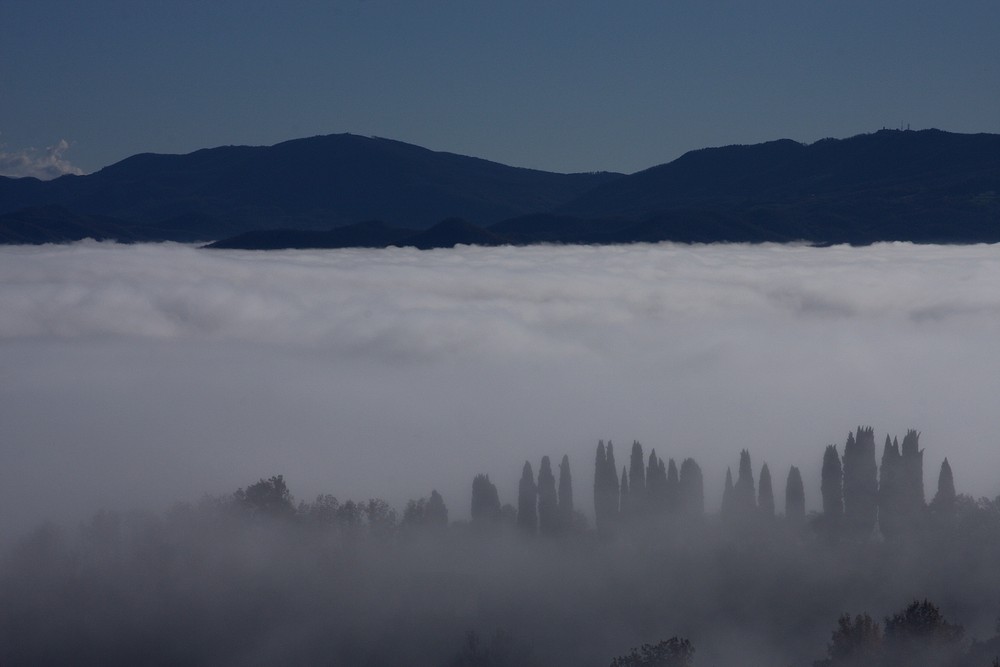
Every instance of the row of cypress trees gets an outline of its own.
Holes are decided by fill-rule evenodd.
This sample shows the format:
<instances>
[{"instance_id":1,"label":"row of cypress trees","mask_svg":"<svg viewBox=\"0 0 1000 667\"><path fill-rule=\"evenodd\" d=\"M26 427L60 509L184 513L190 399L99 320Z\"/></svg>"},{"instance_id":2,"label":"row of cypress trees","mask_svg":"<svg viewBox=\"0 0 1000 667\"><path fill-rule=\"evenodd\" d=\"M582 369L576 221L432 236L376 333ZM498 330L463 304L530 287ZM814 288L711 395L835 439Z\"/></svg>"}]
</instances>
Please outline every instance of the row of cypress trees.
<instances>
[{"instance_id":1,"label":"row of cypress trees","mask_svg":"<svg viewBox=\"0 0 1000 667\"><path fill-rule=\"evenodd\" d=\"M473 479L472 502L472 520L479 523L501 520L506 514L514 519L518 527L527 533L533 534L537 532L548 535L554 535L569 529L575 522L575 514L571 474L568 456L564 456L560 464L558 487L548 455L541 459L537 482L530 462L526 461L523 467L518 492L518 504L516 509L508 505L501 506L496 487L485 474L478 475Z\"/></svg>"},{"instance_id":2,"label":"row of cypress trees","mask_svg":"<svg viewBox=\"0 0 1000 667\"><path fill-rule=\"evenodd\" d=\"M870 536L877 528L885 537L894 537L912 531L922 519L927 508L923 484L923 450L919 448L919 432L911 429L906 434L901 445L896 438L886 436L880 466L876 465L874 429L858 426L856 433L848 435L842 460L835 445L828 445L824 453L821 486L824 516L830 524L841 526L846 534L860 538ZM954 508L956 495L951 467L946 457L939 472L937 493L931 504L932 509L948 513Z\"/></svg>"},{"instance_id":3,"label":"row of cypress trees","mask_svg":"<svg viewBox=\"0 0 1000 667\"><path fill-rule=\"evenodd\" d=\"M835 445L828 445L824 451L821 480L824 523L849 536L865 539L878 529L889 538L914 529L926 509L923 487L923 451L919 447L919 432L909 429L901 443L886 436L880 467L876 464L874 429L860 426L848 435L841 457ZM647 459L638 440L632 443L629 464L618 473L613 442L598 442L595 460L594 501L596 528L603 535L613 534L617 527L640 519L675 514L697 517L705 512L702 470L692 458L686 458L678 469L674 459L663 460L652 449ZM482 473L473 480L472 521L500 520L505 514L527 533L558 534L576 523L571 475L568 456L561 458L558 485L548 456L544 456L536 479L530 462L525 462L519 484L517 507L501 506L496 486ZM736 481L727 467L721 510L722 518L737 519L753 516L774 517L776 513L772 479L767 462L760 468L759 483L755 483L749 450L741 450ZM801 471L792 465L787 474L785 489L785 516L792 524L805 521L805 495ZM953 509L956 496L951 468L946 458L941 467L933 508L945 511Z\"/></svg>"},{"instance_id":4,"label":"row of cypress trees","mask_svg":"<svg viewBox=\"0 0 1000 667\"><path fill-rule=\"evenodd\" d=\"M623 466L619 478L613 444L610 440L605 447L603 440L598 443L595 461L594 499L596 527L599 533L610 534L620 524L643 518L672 514L701 515L704 511L704 496L702 470L692 458L684 459L679 470L673 458L666 462L656 455L655 449L651 450L648 459L644 458L642 445L635 440L632 445L629 466Z\"/></svg>"}]
</instances>

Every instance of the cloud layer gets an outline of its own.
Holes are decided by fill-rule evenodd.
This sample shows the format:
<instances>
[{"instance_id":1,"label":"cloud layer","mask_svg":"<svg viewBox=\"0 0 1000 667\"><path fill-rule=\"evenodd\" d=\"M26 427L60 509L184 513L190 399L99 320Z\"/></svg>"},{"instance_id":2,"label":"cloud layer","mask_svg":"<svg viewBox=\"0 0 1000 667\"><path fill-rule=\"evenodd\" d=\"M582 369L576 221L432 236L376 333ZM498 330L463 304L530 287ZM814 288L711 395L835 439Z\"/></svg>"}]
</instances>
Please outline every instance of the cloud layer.
<instances>
[{"instance_id":1,"label":"cloud layer","mask_svg":"<svg viewBox=\"0 0 1000 667\"><path fill-rule=\"evenodd\" d=\"M57 144L41 149L33 147L13 152L0 151L0 176L15 177L32 177L44 180L49 180L68 174L82 175L83 171L73 165L64 157L64 153L70 148L70 143L62 138Z\"/></svg>"},{"instance_id":2,"label":"cloud layer","mask_svg":"<svg viewBox=\"0 0 1000 667\"><path fill-rule=\"evenodd\" d=\"M1000 357L994 353L1000 330L1000 247L883 245L868 247L680 246L473 248L424 252L408 249L259 253L205 251L186 246L83 244L0 250L0 417L5 426L0 484L0 526L89 512L99 507L159 506L206 492L225 492L270 474L283 473L300 497L325 492L354 497L381 495L397 505L438 487L457 518L467 513L469 485L475 472L490 472L506 501L513 501L520 462L569 453L580 498L589 508L593 449L599 437L629 445L634 438L666 457L695 456L705 468L708 505L717 505L725 470L746 446L758 467L766 459L781 489L789 465L803 469L809 506L817 507L819 466L824 444L842 444L849 428L870 423L879 438L917 427L926 448L925 484L932 495L939 464L948 455L960 492L995 496L1000 490L1000 459L992 440L999 431Z\"/></svg>"}]
</instances>

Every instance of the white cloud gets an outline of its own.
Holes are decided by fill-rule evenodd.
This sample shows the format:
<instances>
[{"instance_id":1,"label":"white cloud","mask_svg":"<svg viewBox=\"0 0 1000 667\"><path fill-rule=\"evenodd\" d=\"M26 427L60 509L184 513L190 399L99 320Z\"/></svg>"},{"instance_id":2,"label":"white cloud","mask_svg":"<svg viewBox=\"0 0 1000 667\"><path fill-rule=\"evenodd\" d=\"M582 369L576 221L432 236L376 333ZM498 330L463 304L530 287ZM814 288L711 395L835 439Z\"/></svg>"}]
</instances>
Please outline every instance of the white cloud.
<instances>
[{"instance_id":1,"label":"white cloud","mask_svg":"<svg viewBox=\"0 0 1000 667\"><path fill-rule=\"evenodd\" d=\"M960 491L989 496L1000 492L1000 454L993 441L1000 428L1000 356L995 353L1000 327L1000 246L922 246L886 244L869 247L681 246L474 248L424 252L408 249L256 253L207 251L184 246L83 244L0 248L0 421L5 427L0 449L0 526L30 509L33 518L143 501L157 507L175 499L231 490L266 474L284 473L300 497L323 491L356 498L383 495L396 504L438 487L458 518L466 512L472 474L489 471L505 500L512 501L522 460L570 453L580 502L588 509L593 449L598 438L638 439L664 456L697 458L705 468L709 505L717 503L726 465L735 465L742 447L771 466L779 493L789 465L802 467L810 504L816 507L822 446L842 442L853 426L870 423L880 438L917 427L927 450L924 482L932 495L941 458L949 456Z\"/></svg>"},{"instance_id":2,"label":"white cloud","mask_svg":"<svg viewBox=\"0 0 1000 667\"><path fill-rule=\"evenodd\" d=\"M55 145L40 149L32 147L13 152L0 151L0 176L17 177L32 177L44 180L52 179L68 174L82 175L83 171L73 165L64 157L64 153L69 150L71 144L64 139L60 139Z\"/></svg>"}]
</instances>

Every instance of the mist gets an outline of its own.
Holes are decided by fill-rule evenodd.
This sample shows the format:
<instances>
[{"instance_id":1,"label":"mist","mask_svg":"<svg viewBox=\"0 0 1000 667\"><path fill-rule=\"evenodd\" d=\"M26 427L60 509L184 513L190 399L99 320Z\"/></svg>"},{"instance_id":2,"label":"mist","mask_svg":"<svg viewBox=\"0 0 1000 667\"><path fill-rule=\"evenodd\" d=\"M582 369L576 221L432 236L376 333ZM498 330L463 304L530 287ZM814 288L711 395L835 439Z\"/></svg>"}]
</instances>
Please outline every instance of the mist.
<instances>
[{"instance_id":1,"label":"mist","mask_svg":"<svg viewBox=\"0 0 1000 667\"><path fill-rule=\"evenodd\" d=\"M0 531L11 550L0 569L0 592L14 609L33 609L73 627L74 598L44 598L61 577L128 602L136 615L117 648L173 636L199 636L179 654L162 657L192 664L263 664L281 654L293 664L315 664L318 654L360 664L393 664L411 655L439 665L460 650L464 631L513 631L513 641L545 664L604 664L633 645L684 633L708 660L792 661L821 655L838 612L889 614L913 596L932 595L971 629L987 634L996 615L990 549L983 549L958 580L953 557L934 540L906 549L880 543L847 545L842 552L779 530L764 540L736 540L716 524L601 546L588 532L563 545L465 537L473 476L488 473L503 503L517 504L522 462L569 456L578 508L593 523L594 448L599 438L617 442L621 466L634 439L666 459L696 458L704 473L706 510L718 511L726 468L736 469L742 448L772 471L779 515L788 466L801 468L808 510L819 510L822 452L860 424L873 425L877 439L920 429L926 496L932 498L939 463L948 456L959 494L994 497L998 494L1000 358L994 352L1000 329L1000 247L891 244L851 247L636 245L632 246L220 252L173 244L132 246L87 242L72 245L0 248L0 448ZM407 502L440 490L457 528L437 539L410 538L390 549L377 539L353 543L279 523L256 524L227 514L232 492L279 473L305 509L318 494L384 499L401 514ZM110 602L92 624L114 638L121 630L122 610ZM377 633L388 626L399 642L388 648ZM210 627L216 617L232 620L224 633Z\"/></svg>"},{"instance_id":2,"label":"mist","mask_svg":"<svg viewBox=\"0 0 1000 667\"><path fill-rule=\"evenodd\" d=\"M1000 386L1000 358L994 353L1000 322L1000 250L995 246L918 246L906 244L824 248L773 246L648 246L352 250L313 252L211 252L184 245L73 244L0 250L0 417L4 426L0 525L8 529L106 508L157 507L281 472L305 498L332 489L353 497L380 495L397 506L433 487L455 500L466 495L474 473L491 473L506 503L515 494L519 463L542 452L567 453L577 466L590 462L597 439L638 440L666 457L695 457L705 470L707 503L717 507L725 470L744 446L775 469L802 468L809 508L818 508L819 462L824 444L841 442L855 424L871 424L881 436L918 428L928 449L928 471L949 455L960 492L993 497L998 491L1000 417L993 405Z\"/></svg>"}]
</instances>

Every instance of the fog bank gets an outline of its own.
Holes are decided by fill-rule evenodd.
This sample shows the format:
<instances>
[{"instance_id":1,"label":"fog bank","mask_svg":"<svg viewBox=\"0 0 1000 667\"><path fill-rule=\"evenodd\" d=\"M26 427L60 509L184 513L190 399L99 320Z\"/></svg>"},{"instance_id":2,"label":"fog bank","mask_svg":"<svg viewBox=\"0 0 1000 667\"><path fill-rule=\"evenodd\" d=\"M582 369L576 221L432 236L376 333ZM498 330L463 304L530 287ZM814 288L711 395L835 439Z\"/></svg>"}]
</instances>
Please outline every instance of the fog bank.
<instances>
[{"instance_id":1,"label":"fog bank","mask_svg":"<svg viewBox=\"0 0 1000 667\"><path fill-rule=\"evenodd\" d=\"M740 448L750 448L756 465L768 462L780 489L790 464L803 471L808 507L819 508L819 470L824 444L839 444L856 424L874 425L877 440L919 428L930 497L940 460L948 455L959 492L995 496L1000 490L1000 453L993 442L1000 426L994 398L999 394L1000 247L885 244L870 247L694 246L551 247L250 252L212 252L181 245L124 246L88 242L67 246L0 248L0 448L0 529L21 529L44 518L76 519L102 508L158 507L207 492L229 492L260 477L282 473L298 496L383 497L396 507L437 487L457 519L466 515L472 476L489 472L504 502L514 502L521 462L570 454L581 507L590 511L593 451L599 437L629 445L635 438L664 457L695 457L704 468L708 508L717 508L726 466L736 466Z\"/></svg>"}]
</instances>

